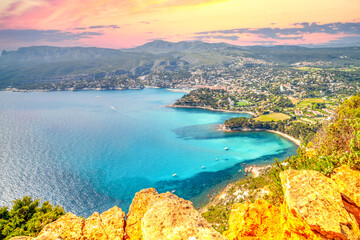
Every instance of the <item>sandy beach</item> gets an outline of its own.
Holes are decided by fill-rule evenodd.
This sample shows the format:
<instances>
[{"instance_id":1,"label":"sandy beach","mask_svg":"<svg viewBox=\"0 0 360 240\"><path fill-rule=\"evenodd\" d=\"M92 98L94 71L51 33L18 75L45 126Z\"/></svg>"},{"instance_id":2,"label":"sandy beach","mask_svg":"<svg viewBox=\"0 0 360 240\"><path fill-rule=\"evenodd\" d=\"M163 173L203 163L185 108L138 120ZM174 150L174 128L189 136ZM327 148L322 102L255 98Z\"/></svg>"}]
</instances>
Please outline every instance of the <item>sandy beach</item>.
<instances>
[{"instance_id":1,"label":"sandy beach","mask_svg":"<svg viewBox=\"0 0 360 240\"><path fill-rule=\"evenodd\" d=\"M302 145L300 144L302 143L298 140L294 138L289 135L276 131L272 130L266 130L267 132L271 132L282 136L288 139L294 143L298 146Z\"/></svg>"},{"instance_id":2,"label":"sandy beach","mask_svg":"<svg viewBox=\"0 0 360 240\"><path fill-rule=\"evenodd\" d=\"M285 138L286 138L294 143L298 146L302 145L301 144L301 142L293 137L284 133L282 133L278 131L262 129L252 129L250 128L244 129L230 130L225 127L224 124L220 124L218 130L222 131L231 132L243 132L258 131L262 131L274 133L279 135Z\"/></svg>"}]
</instances>

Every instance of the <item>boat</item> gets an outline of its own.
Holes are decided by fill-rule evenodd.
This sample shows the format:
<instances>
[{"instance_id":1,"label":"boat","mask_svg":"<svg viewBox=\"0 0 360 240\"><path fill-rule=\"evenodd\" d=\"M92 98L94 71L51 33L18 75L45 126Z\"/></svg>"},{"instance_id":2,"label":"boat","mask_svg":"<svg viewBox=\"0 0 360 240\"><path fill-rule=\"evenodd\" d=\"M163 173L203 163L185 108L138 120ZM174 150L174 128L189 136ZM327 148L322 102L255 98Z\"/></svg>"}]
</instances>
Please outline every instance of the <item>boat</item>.
<instances>
[{"instance_id":1,"label":"boat","mask_svg":"<svg viewBox=\"0 0 360 240\"><path fill-rule=\"evenodd\" d=\"M205 167L206 166L202 166L203 170Z\"/></svg>"},{"instance_id":2,"label":"boat","mask_svg":"<svg viewBox=\"0 0 360 240\"><path fill-rule=\"evenodd\" d=\"M176 190L172 190L171 193L177 192L176 191Z\"/></svg>"},{"instance_id":3,"label":"boat","mask_svg":"<svg viewBox=\"0 0 360 240\"><path fill-rule=\"evenodd\" d=\"M225 146L224 150L228 150L230 148L226 147Z\"/></svg>"},{"instance_id":4,"label":"boat","mask_svg":"<svg viewBox=\"0 0 360 240\"><path fill-rule=\"evenodd\" d=\"M214 159L217 161L218 159L219 158Z\"/></svg>"},{"instance_id":5,"label":"boat","mask_svg":"<svg viewBox=\"0 0 360 240\"><path fill-rule=\"evenodd\" d=\"M175 173L172 175L174 177L178 175Z\"/></svg>"}]
</instances>

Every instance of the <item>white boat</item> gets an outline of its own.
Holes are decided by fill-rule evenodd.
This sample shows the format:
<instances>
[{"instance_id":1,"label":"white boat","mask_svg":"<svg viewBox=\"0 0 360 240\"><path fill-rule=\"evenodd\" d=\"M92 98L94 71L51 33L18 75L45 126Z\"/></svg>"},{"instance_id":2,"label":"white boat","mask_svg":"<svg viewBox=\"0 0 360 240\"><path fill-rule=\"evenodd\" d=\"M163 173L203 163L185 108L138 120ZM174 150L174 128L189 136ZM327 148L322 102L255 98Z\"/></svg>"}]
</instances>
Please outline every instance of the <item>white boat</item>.
<instances>
[{"instance_id":1,"label":"white boat","mask_svg":"<svg viewBox=\"0 0 360 240\"><path fill-rule=\"evenodd\" d=\"M175 173L172 175L174 177L178 175Z\"/></svg>"},{"instance_id":2,"label":"white boat","mask_svg":"<svg viewBox=\"0 0 360 240\"><path fill-rule=\"evenodd\" d=\"M206 166L202 166L203 170L205 167Z\"/></svg>"},{"instance_id":3,"label":"white boat","mask_svg":"<svg viewBox=\"0 0 360 240\"><path fill-rule=\"evenodd\" d=\"M171 193L177 192L175 191L177 190L172 190L172 192Z\"/></svg>"},{"instance_id":4,"label":"white boat","mask_svg":"<svg viewBox=\"0 0 360 240\"><path fill-rule=\"evenodd\" d=\"M225 146L224 150L228 150L230 148L226 147Z\"/></svg>"},{"instance_id":5,"label":"white boat","mask_svg":"<svg viewBox=\"0 0 360 240\"><path fill-rule=\"evenodd\" d=\"M219 158L214 159L217 161L218 159Z\"/></svg>"}]
</instances>

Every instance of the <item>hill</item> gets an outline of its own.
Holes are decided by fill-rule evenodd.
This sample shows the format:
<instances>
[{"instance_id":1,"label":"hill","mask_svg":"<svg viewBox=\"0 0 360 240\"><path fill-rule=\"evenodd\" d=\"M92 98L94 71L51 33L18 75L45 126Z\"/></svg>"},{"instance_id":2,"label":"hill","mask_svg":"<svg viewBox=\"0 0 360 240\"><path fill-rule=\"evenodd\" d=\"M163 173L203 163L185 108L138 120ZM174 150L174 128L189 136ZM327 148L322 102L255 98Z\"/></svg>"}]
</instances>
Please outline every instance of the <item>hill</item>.
<instances>
[{"instance_id":1,"label":"hill","mask_svg":"<svg viewBox=\"0 0 360 240\"><path fill-rule=\"evenodd\" d=\"M241 47L223 43L207 43L198 41L174 43L158 40L135 48L123 50L88 47L60 47L38 46L20 48L16 51L3 51L0 57L0 89L12 88L25 89L61 90L73 87L84 88L99 85L104 87L125 88L141 87L143 83L135 80L140 76L159 73L172 74L187 71L189 75L191 71L206 69L216 72L221 71L225 68L231 72L240 68L244 70L265 67L290 68L300 66L306 66L327 68L336 67L351 67L356 70L360 63L360 47L336 48L307 48L295 46L283 46L263 47L259 46L249 47ZM119 78L129 80L118 84L106 84L106 80L118 80ZM152 79L149 84L156 84L156 79ZM97 81L91 85L90 81Z\"/></svg>"}]
</instances>

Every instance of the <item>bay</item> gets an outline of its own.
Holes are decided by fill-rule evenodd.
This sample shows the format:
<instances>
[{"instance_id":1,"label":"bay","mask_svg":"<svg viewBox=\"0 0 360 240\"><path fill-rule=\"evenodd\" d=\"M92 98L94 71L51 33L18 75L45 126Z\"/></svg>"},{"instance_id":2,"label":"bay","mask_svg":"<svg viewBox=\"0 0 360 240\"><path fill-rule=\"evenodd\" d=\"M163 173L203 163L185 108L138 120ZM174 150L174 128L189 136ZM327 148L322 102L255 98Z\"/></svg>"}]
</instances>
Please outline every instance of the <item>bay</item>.
<instances>
[{"instance_id":1,"label":"bay","mask_svg":"<svg viewBox=\"0 0 360 240\"><path fill-rule=\"evenodd\" d=\"M165 107L180 98L184 94L161 89L145 89L141 90L57 92L0 92L0 205L9 205L12 200L27 195L64 206L65 210L86 217L95 211L102 212L116 205L127 211L134 194L143 188L154 187L160 192L172 191L179 196L193 201L196 206L200 206L207 201L207 195L214 189L218 189L230 182L245 177L239 170L244 167L240 163L257 164L273 163L275 157L281 159L296 154L297 147L290 141L273 133L261 132L228 133L217 130L218 124L231 117L248 115L192 109L180 109Z\"/></svg>"}]
</instances>

